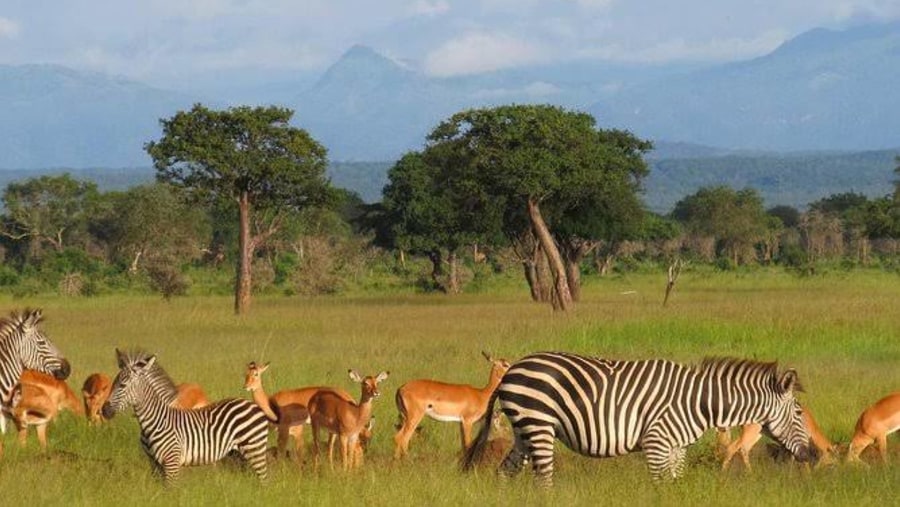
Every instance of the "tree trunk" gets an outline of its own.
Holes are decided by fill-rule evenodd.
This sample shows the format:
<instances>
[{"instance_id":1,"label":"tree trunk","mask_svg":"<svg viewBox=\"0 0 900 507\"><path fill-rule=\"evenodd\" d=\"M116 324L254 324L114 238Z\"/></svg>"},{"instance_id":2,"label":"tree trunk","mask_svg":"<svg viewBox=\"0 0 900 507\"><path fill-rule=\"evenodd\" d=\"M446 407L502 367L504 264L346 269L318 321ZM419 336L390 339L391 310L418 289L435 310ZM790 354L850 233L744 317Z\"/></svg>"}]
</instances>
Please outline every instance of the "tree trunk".
<instances>
[{"instance_id":1,"label":"tree trunk","mask_svg":"<svg viewBox=\"0 0 900 507\"><path fill-rule=\"evenodd\" d=\"M538 297L537 301L542 302L552 302L551 296L553 291L551 282L552 278L547 258L539 243L536 243L533 255L533 262L535 266L536 282Z\"/></svg>"},{"instance_id":2,"label":"tree trunk","mask_svg":"<svg viewBox=\"0 0 900 507\"><path fill-rule=\"evenodd\" d=\"M572 306L572 297L566 274L565 267L558 249L542 216L537 202L530 198L527 204L529 217L538 240L548 260L553 279L553 286L555 299L554 309L569 311Z\"/></svg>"},{"instance_id":3,"label":"tree trunk","mask_svg":"<svg viewBox=\"0 0 900 507\"><path fill-rule=\"evenodd\" d=\"M566 270L566 275L573 301L576 302L580 301L580 267L581 263L586 256L597 247L599 243L595 241L589 241L576 238L572 238L567 242L562 244Z\"/></svg>"},{"instance_id":4,"label":"tree trunk","mask_svg":"<svg viewBox=\"0 0 900 507\"><path fill-rule=\"evenodd\" d=\"M444 274L443 267L443 258L441 252L438 250L432 250L428 255L432 263L432 270L431 277L435 288L444 292L448 292L443 279Z\"/></svg>"},{"instance_id":5,"label":"tree trunk","mask_svg":"<svg viewBox=\"0 0 900 507\"><path fill-rule=\"evenodd\" d=\"M459 264L458 257L455 251L451 250L448 255L449 275L448 274L447 292L450 294L459 294L461 291L459 275Z\"/></svg>"},{"instance_id":6,"label":"tree trunk","mask_svg":"<svg viewBox=\"0 0 900 507\"><path fill-rule=\"evenodd\" d=\"M523 260L522 263L524 274L530 290L532 300L536 302L541 302L541 292L540 290L536 266L532 260Z\"/></svg>"},{"instance_id":7,"label":"tree trunk","mask_svg":"<svg viewBox=\"0 0 900 507\"><path fill-rule=\"evenodd\" d=\"M249 192L243 191L239 198L239 254L235 292L235 314L245 314L250 308L252 283L251 272L254 246L251 238L250 223L250 205Z\"/></svg>"}]
</instances>

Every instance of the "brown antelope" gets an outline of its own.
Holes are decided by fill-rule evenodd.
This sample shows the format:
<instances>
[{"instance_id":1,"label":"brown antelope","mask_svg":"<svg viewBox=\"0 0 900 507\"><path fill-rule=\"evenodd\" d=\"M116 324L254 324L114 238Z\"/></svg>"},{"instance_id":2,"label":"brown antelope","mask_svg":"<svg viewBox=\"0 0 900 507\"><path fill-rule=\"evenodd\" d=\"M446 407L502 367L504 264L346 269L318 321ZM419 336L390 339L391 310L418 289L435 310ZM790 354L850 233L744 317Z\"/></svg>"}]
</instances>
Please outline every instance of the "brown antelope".
<instances>
[{"instance_id":1,"label":"brown antelope","mask_svg":"<svg viewBox=\"0 0 900 507\"><path fill-rule=\"evenodd\" d=\"M101 408L108 398L112 388L112 382L109 376L102 373L94 373L87 378L84 383L82 389L82 394L84 405L84 409L90 423L95 424L102 422Z\"/></svg>"},{"instance_id":2,"label":"brown antelope","mask_svg":"<svg viewBox=\"0 0 900 507\"><path fill-rule=\"evenodd\" d=\"M331 435L335 435L339 441L343 470L349 470L360 465L362 461L362 452L356 451L361 434L369 423L372 416L372 401L381 394L377 386L388 377L389 372L384 371L375 376L362 377L354 370L348 370L351 380L361 385L361 394L359 402L347 401L332 391L320 391L311 398L308 405L311 421L316 465L318 465L319 449L318 433L320 428L325 428ZM333 455L329 449L329 462L333 469Z\"/></svg>"},{"instance_id":3,"label":"brown antelope","mask_svg":"<svg viewBox=\"0 0 900 507\"><path fill-rule=\"evenodd\" d=\"M302 456L304 450L302 437L304 424L309 424L308 405L313 395L322 390L331 391L347 401L352 401L351 395L342 389L320 386L314 386L280 391L269 397L263 389L261 375L269 368L270 362L260 366L251 361L247 366L244 388L251 393L253 399L263 410L277 430L277 455L284 455L289 437L294 437L294 451L298 457Z\"/></svg>"},{"instance_id":4,"label":"brown antelope","mask_svg":"<svg viewBox=\"0 0 900 507\"><path fill-rule=\"evenodd\" d=\"M409 442L422 419L426 415L435 420L460 423L461 440L463 452L467 449L471 442L471 433L473 424L482 418L485 413L489 399L510 366L506 360L493 358L485 352L481 352L492 365L487 385L480 389L469 385L461 384L453 384L423 379L410 381L398 388L395 399L399 414L398 431L395 436L395 458L401 458L407 454Z\"/></svg>"},{"instance_id":5,"label":"brown antelope","mask_svg":"<svg viewBox=\"0 0 900 507\"><path fill-rule=\"evenodd\" d=\"M894 392L878 401L862 412L855 426L855 431L848 450L847 462L861 462L860 455L866 448L874 442L876 443L883 462L888 463L887 440L887 435L900 430L900 392Z\"/></svg>"},{"instance_id":6,"label":"brown antelope","mask_svg":"<svg viewBox=\"0 0 900 507\"><path fill-rule=\"evenodd\" d=\"M60 410L67 409L79 416L85 416L82 404L74 393L65 382L45 373L25 369L21 375L19 383L14 388L11 405L12 409L12 415L18 429L18 438L21 445L25 445L27 437L28 426L36 426L41 450L47 450L47 424L57 417Z\"/></svg>"},{"instance_id":7,"label":"brown antelope","mask_svg":"<svg viewBox=\"0 0 900 507\"><path fill-rule=\"evenodd\" d=\"M184 409L192 409L205 407L210 404L203 389L199 384L193 383L181 383L176 386L177 396L175 400L172 404L173 407Z\"/></svg>"},{"instance_id":8,"label":"brown antelope","mask_svg":"<svg viewBox=\"0 0 900 507\"><path fill-rule=\"evenodd\" d=\"M746 469L751 470L749 455L750 451L761 437L762 429L761 424L750 424L743 426L738 440L728 443L728 430L720 431L719 436L719 443L725 445L724 458L722 464L722 470L727 470L734 455L739 452ZM819 459L817 466L834 464L837 451L836 445L831 442L824 434L809 410L805 407L801 407L804 422L807 428L812 446L818 451Z\"/></svg>"}]
</instances>

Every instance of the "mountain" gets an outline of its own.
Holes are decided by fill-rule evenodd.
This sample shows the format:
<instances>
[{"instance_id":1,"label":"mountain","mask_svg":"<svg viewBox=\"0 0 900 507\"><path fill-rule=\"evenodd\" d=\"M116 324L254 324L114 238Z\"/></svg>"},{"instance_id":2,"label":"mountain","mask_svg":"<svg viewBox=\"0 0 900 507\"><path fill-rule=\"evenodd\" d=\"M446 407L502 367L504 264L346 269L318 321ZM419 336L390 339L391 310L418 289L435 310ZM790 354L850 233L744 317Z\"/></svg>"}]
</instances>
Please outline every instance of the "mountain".
<instances>
[{"instance_id":1,"label":"mountain","mask_svg":"<svg viewBox=\"0 0 900 507\"><path fill-rule=\"evenodd\" d=\"M114 167L146 165L151 161L143 151L144 143L160 136L158 120L192 104L193 99L185 95L156 89L132 81L50 65L30 65L16 66L0 65L0 151L3 155L0 168L89 167Z\"/></svg>"},{"instance_id":2,"label":"mountain","mask_svg":"<svg viewBox=\"0 0 900 507\"><path fill-rule=\"evenodd\" d=\"M900 86L900 23L861 26L843 31L815 29L788 41L768 55L748 61L719 65L671 76L627 89L590 107L589 111L610 123L627 128L644 137L735 148L777 150L855 150L888 148L900 145Z\"/></svg>"},{"instance_id":3,"label":"mountain","mask_svg":"<svg viewBox=\"0 0 900 507\"><path fill-rule=\"evenodd\" d=\"M169 91L120 78L46 65L0 66L0 168L147 166L149 162L143 144L160 136L158 121L199 101L219 108L239 101L252 105L276 103L295 109L294 124L306 129L328 148L331 161L393 161L409 150L422 148L427 134L443 119L462 109L513 103L550 103L591 112L603 128L627 128L640 137L658 142L652 158L689 158L804 150L878 150L900 145L900 23L863 25L843 31L816 29L797 36L764 57L718 65L638 65L589 60L572 60L455 77L431 77L416 62L398 61L365 46L353 46L321 75L314 78L307 72L272 74L268 83L260 76L221 76L221 86L171 82L182 91Z\"/></svg>"}]
</instances>

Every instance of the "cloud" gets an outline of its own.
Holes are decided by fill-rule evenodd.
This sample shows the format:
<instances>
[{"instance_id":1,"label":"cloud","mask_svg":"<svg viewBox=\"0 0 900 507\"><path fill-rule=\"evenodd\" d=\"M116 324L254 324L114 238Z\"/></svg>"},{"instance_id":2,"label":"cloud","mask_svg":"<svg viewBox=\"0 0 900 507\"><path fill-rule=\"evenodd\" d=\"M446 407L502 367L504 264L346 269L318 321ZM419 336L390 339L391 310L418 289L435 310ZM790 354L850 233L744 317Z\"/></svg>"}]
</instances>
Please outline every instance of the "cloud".
<instances>
[{"instance_id":1,"label":"cloud","mask_svg":"<svg viewBox=\"0 0 900 507\"><path fill-rule=\"evenodd\" d=\"M14 21L10 19L4 17L0 17L0 38L15 39L20 32L20 28L18 24Z\"/></svg>"},{"instance_id":2,"label":"cloud","mask_svg":"<svg viewBox=\"0 0 900 507\"><path fill-rule=\"evenodd\" d=\"M524 96L535 99L539 98L548 97L560 93L562 90L556 85L542 81L535 81L519 88L495 88L479 90L472 94L474 98L498 99L502 99L514 96Z\"/></svg>"},{"instance_id":3,"label":"cloud","mask_svg":"<svg viewBox=\"0 0 900 507\"><path fill-rule=\"evenodd\" d=\"M409 13L413 16L435 17L450 11L450 4L445 0L436 0L432 1L426 0L418 0L411 5Z\"/></svg>"},{"instance_id":4,"label":"cloud","mask_svg":"<svg viewBox=\"0 0 900 507\"><path fill-rule=\"evenodd\" d=\"M546 52L532 43L504 34L470 33L461 37L450 40L426 56L424 65L426 73L433 76L444 77L481 73L535 63L547 59Z\"/></svg>"},{"instance_id":5,"label":"cloud","mask_svg":"<svg viewBox=\"0 0 900 507\"><path fill-rule=\"evenodd\" d=\"M682 38L675 38L642 48L630 48L617 44L613 44L581 50L578 56L615 61L647 63L658 63L676 61L701 61L705 62L726 61L756 57L772 51L787 39L788 35L781 30L766 32L757 37L748 39L736 38L716 39L700 42L690 42Z\"/></svg>"}]
</instances>

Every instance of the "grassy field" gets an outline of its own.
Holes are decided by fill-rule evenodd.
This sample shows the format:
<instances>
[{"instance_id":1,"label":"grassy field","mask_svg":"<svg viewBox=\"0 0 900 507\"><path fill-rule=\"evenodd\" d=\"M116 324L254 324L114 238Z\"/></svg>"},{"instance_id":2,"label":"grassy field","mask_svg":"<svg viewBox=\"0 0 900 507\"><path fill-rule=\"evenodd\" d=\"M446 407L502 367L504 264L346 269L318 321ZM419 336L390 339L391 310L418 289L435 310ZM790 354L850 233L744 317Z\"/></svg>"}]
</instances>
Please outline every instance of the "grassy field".
<instances>
[{"instance_id":1,"label":"grassy field","mask_svg":"<svg viewBox=\"0 0 900 507\"><path fill-rule=\"evenodd\" d=\"M41 454L33 440L21 450L10 433L4 437L5 455L0 462L0 494L4 505L280 505L401 505L624 504L691 505L696 504L883 505L895 503L900 482L900 442L891 437L893 465L843 466L811 471L772 462L760 444L752 457L755 470L747 475L738 462L726 475L717 470L710 434L689 449L686 475L676 483L653 484L640 454L605 460L582 458L560 449L554 490L532 488L530 473L507 482L498 481L490 464L471 476L457 473L458 431L455 425L430 421L412 442L409 461L393 462L394 389L407 380L422 377L484 385L489 367L480 354L481 349L511 360L537 350L564 350L614 358L664 357L693 363L708 355L730 355L777 361L798 369L807 392L801 396L833 441L848 442L859 411L885 394L900 389L900 276L871 272L832 273L822 277L799 278L778 272L728 273L684 272L667 309L661 306L664 276L635 275L588 281L582 301L572 316L553 315L549 308L529 302L524 288L508 286L453 298L425 295L356 296L310 299L278 297L255 299L250 316L234 317L230 297L194 297L165 302L153 297L44 298L1 301L8 310L29 305L44 307L46 332L73 362L71 385L77 391L87 374L97 371L115 374L114 348L139 346L153 352L175 380L200 382L213 398L248 396L241 390L245 365L251 360L272 362L264 380L267 391L312 384L330 384L358 391L347 378L348 367L369 375L385 369L392 372L375 404L375 435L363 469L347 474L282 460L271 463L272 479L264 488L237 463L187 469L176 488L164 489L139 448L137 421L124 413L103 427L93 429L66 413L50 430L51 451Z\"/></svg>"}]
</instances>

